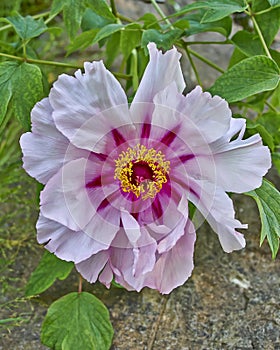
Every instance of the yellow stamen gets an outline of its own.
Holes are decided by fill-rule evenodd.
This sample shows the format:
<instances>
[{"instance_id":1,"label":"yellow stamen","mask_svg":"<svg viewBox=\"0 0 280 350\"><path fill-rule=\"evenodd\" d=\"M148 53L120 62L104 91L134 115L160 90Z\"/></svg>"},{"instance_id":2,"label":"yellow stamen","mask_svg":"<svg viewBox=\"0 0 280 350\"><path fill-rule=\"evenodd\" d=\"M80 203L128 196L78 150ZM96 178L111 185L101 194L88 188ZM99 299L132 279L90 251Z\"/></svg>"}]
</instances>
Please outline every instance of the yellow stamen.
<instances>
[{"instance_id":1,"label":"yellow stamen","mask_svg":"<svg viewBox=\"0 0 280 350\"><path fill-rule=\"evenodd\" d=\"M162 185L167 182L167 177L170 166L170 162L165 160L165 156L161 151L157 151L152 148L148 149L143 145L138 144L132 148L129 147L126 151L123 151L115 162L116 166L114 179L118 179L121 183L121 187L124 192L133 192L138 197L140 197L144 200L148 198L154 198L157 193L162 189ZM151 179L140 178L133 174L133 167L138 163L143 164L148 167L152 174Z\"/></svg>"}]
</instances>

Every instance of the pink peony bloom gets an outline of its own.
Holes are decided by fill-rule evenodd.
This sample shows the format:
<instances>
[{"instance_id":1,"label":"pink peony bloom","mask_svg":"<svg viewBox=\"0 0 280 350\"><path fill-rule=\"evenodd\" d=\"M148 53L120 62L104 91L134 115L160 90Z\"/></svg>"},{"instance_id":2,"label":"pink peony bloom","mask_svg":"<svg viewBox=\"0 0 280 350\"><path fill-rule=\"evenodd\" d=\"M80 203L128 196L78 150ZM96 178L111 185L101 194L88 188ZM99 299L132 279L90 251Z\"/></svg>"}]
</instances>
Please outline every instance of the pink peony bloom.
<instances>
[{"instance_id":1,"label":"pink peony bloom","mask_svg":"<svg viewBox=\"0 0 280 350\"><path fill-rule=\"evenodd\" d=\"M32 112L32 132L25 133L20 140L25 171L45 185L40 198L40 215L37 223L38 241L61 259L74 262L78 271L90 282L99 281L109 287L113 278L128 289L140 291L145 286L156 289L165 295L184 283L192 273L195 237L195 227L188 215L188 201L192 202L217 234L224 251L229 252L243 248L245 244L244 236L235 230L245 227L234 216L233 204L226 192L240 193L252 190L260 186L264 175L271 165L269 149L263 145L260 136L256 135L244 140L245 120L232 118L227 102L218 96L212 97L198 86L186 96L182 95L185 84L179 62L180 55L175 48L165 53L158 51L155 44L149 43L150 60L131 106L127 102L127 97L120 84L101 62L85 63L85 74L78 70L73 77L63 74L56 81L48 97L36 104Z\"/></svg>"}]
</instances>

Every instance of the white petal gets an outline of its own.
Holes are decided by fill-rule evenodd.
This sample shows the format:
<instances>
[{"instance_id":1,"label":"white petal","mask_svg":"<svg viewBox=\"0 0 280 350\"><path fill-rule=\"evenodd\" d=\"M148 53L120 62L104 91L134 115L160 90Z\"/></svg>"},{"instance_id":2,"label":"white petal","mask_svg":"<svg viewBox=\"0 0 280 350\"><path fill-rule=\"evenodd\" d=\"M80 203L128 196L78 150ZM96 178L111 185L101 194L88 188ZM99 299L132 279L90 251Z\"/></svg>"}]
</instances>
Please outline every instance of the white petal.
<instances>
[{"instance_id":1,"label":"white petal","mask_svg":"<svg viewBox=\"0 0 280 350\"><path fill-rule=\"evenodd\" d=\"M106 249L105 251L101 251L87 259L76 264L76 268L79 273L89 282L91 283L95 283L98 278L98 276L104 267L108 260L109 256L109 253Z\"/></svg>"},{"instance_id":2,"label":"white petal","mask_svg":"<svg viewBox=\"0 0 280 350\"><path fill-rule=\"evenodd\" d=\"M151 111L151 105L147 104L141 108L141 102L151 103L155 95L161 90L162 90L172 82L176 83L176 88L180 93L185 89L185 84L179 61L181 54L174 48L163 54L161 51L157 50L155 43L150 43L148 46L150 56L150 60L147 66L138 89L134 98L131 106L132 118L135 123L142 123Z\"/></svg>"},{"instance_id":3,"label":"white petal","mask_svg":"<svg viewBox=\"0 0 280 350\"><path fill-rule=\"evenodd\" d=\"M54 120L57 127L72 143L78 147L93 151L95 145L113 128L131 123L129 115L126 95L118 81L114 77L104 66L102 62L95 62L91 63L85 62L85 72L83 75L80 70L76 72L74 77L62 74L55 83L50 93L50 102L54 110L53 115ZM95 149L96 152L101 151Z\"/></svg>"},{"instance_id":4,"label":"white petal","mask_svg":"<svg viewBox=\"0 0 280 350\"><path fill-rule=\"evenodd\" d=\"M83 229L87 225L91 218L95 215L97 207L105 197L101 188L100 190L99 203L92 203L86 188L86 169L91 166L94 168L93 164L85 159L77 159L66 164L49 180L41 194L41 210L44 216L52 220L59 222L73 230L78 231Z\"/></svg>"},{"instance_id":5,"label":"white petal","mask_svg":"<svg viewBox=\"0 0 280 350\"><path fill-rule=\"evenodd\" d=\"M246 229L247 225L242 224L234 218L235 213L232 201L222 188L213 184L208 181L192 180L189 182L193 192L189 192L189 200L194 203L197 208L207 220L212 228L218 235L222 247L226 252L230 252L244 248L246 243L243 235L235 230L237 228Z\"/></svg>"},{"instance_id":6,"label":"white petal","mask_svg":"<svg viewBox=\"0 0 280 350\"><path fill-rule=\"evenodd\" d=\"M86 259L92 255L102 250L106 249L106 247L93 239L83 232L79 231L76 232L71 230L67 227L56 222L48 219L41 214L36 225L38 236L37 236L39 244L45 244L46 242L45 248L56 255L61 259L68 261L73 261L77 263Z\"/></svg>"}]
</instances>

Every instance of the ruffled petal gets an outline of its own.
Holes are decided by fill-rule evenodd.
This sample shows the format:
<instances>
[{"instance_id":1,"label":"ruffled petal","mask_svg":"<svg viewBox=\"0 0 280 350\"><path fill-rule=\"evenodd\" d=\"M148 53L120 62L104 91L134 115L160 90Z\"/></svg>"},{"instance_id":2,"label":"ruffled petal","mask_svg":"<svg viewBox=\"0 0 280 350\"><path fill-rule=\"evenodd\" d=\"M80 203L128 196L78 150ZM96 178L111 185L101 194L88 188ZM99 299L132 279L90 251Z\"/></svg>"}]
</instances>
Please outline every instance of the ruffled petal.
<instances>
[{"instance_id":1,"label":"ruffled petal","mask_svg":"<svg viewBox=\"0 0 280 350\"><path fill-rule=\"evenodd\" d=\"M246 229L247 225L241 223L235 219L235 213L232 201L222 188L213 184L208 181L202 181L191 179L189 182L191 190L188 195L190 201L194 203L197 208L208 222L212 228L218 235L221 244L223 249L227 253L244 248L246 244L243 234L239 233L234 229ZM196 222L196 218L193 218L196 226L202 224L202 221Z\"/></svg>"},{"instance_id":2,"label":"ruffled petal","mask_svg":"<svg viewBox=\"0 0 280 350\"><path fill-rule=\"evenodd\" d=\"M162 254L159 257L152 272L148 273L145 280L145 285L151 288L156 289L163 294L168 294L175 288L185 283L191 274L194 266L193 261L194 245L196 238L194 226L189 220L185 227L184 233L173 248Z\"/></svg>"},{"instance_id":3,"label":"ruffled petal","mask_svg":"<svg viewBox=\"0 0 280 350\"><path fill-rule=\"evenodd\" d=\"M53 110L49 103L49 100L46 98L36 104L31 113L32 128L32 132L27 132L21 136L20 143L23 154L23 167L29 174L40 182L44 184L63 166L63 164L71 160L83 157L86 158L89 156L89 152L77 148L70 144L68 139L58 131L52 118L52 114Z\"/></svg>"},{"instance_id":4,"label":"ruffled petal","mask_svg":"<svg viewBox=\"0 0 280 350\"><path fill-rule=\"evenodd\" d=\"M56 222L48 219L41 215L40 215L36 226L38 235L37 237L39 244L45 244L45 248L54 254L61 259L68 261L73 261L77 263L86 259L92 255L97 253L102 250L107 249L104 245L90 237L82 231L75 231L71 230L67 227Z\"/></svg>"},{"instance_id":5,"label":"ruffled petal","mask_svg":"<svg viewBox=\"0 0 280 350\"><path fill-rule=\"evenodd\" d=\"M185 96L178 92L174 82L158 93L154 98L155 110L152 119L152 124L160 126L167 130L176 130L176 134L190 146L192 147L197 145L201 142L208 143L212 142L221 137L226 133L230 126L231 112L226 101L217 96L212 97L209 93L202 91L201 87L197 87Z\"/></svg>"},{"instance_id":6,"label":"ruffled petal","mask_svg":"<svg viewBox=\"0 0 280 350\"><path fill-rule=\"evenodd\" d=\"M109 253L108 250L104 250L106 251L101 251L87 259L76 264L76 268L79 273L89 282L94 284L97 280L100 273L108 261L109 257ZM111 282L112 278L110 281Z\"/></svg>"},{"instance_id":7,"label":"ruffled petal","mask_svg":"<svg viewBox=\"0 0 280 350\"><path fill-rule=\"evenodd\" d=\"M182 92L185 87L185 83L179 61L181 54L174 48L163 54L161 51L157 50L155 43L149 43L148 46L150 56L150 60L147 66L131 106L131 110L133 122L138 123L149 122L149 115L152 109L152 106L148 104L141 105L142 102L151 103L155 95L162 90L172 82L175 82L177 91Z\"/></svg>"},{"instance_id":8,"label":"ruffled petal","mask_svg":"<svg viewBox=\"0 0 280 350\"><path fill-rule=\"evenodd\" d=\"M51 90L49 99L52 107L54 109L53 116L56 126L72 143L78 147L92 151L104 153L102 149L94 148L101 139L113 129L129 124L133 129L129 114L126 95L118 81L114 77L104 66L102 62L85 62L85 72L83 75L79 69L73 77L63 74L58 79Z\"/></svg>"},{"instance_id":9,"label":"ruffled petal","mask_svg":"<svg viewBox=\"0 0 280 350\"><path fill-rule=\"evenodd\" d=\"M262 178L271 166L271 158L269 149L265 146L263 146L261 137L257 134L245 140L237 139L229 143L222 139L211 145L217 176L216 182L226 191L240 193L252 190L261 186Z\"/></svg>"},{"instance_id":10,"label":"ruffled petal","mask_svg":"<svg viewBox=\"0 0 280 350\"><path fill-rule=\"evenodd\" d=\"M93 163L81 158L70 162L66 164L49 180L40 196L41 211L44 216L50 219L58 222L66 226L75 231L81 230L88 224L90 220L96 213L96 206L100 204L105 197L101 187L99 188L98 197L97 192L95 197L100 202L93 205L86 186L86 172L90 172L90 167L95 168Z\"/></svg>"}]
</instances>

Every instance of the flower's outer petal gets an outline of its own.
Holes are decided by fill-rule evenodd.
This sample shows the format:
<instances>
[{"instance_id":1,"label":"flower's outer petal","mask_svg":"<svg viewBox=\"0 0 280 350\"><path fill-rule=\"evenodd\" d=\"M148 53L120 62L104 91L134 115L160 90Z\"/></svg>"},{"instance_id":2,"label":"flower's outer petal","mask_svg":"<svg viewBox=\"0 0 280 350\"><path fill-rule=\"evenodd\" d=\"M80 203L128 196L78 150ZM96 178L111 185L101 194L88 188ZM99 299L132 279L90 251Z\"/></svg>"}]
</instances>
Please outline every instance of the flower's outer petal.
<instances>
[{"instance_id":1,"label":"flower's outer petal","mask_svg":"<svg viewBox=\"0 0 280 350\"><path fill-rule=\"evenodd\" d=\"M93 255L89 258L76 264L76 268L79 273L89 282L94 284L97 280L100 273L108 261L109 257L109 250L105 250Z\"/></svg>"},{"instance_id":2,"label":"flower's outer petal","mask_svg":"<svg viewBox=\"0 0 280 350\"><path fill-rule=\"evenodd\" d=\"M36 104L31 113L32 128L32 132L27 132L21 136L20 143L23 154L23 166L26 171L40 182L44 184L62 167L65 162L75 159L89 156L89 152L77 148L70 144L68 139L58 131L52 118L52 107L50 106L48 98L46 98Z\"/></svg>"},{"instance_id":3,"label":"flower's outer petal","mask_svg":"<svg viewBox=\"0 0 280 350\"><path fill-rule=\"evenodd\" d=\"M185 233L177 242L173 248L162 254L160 256L155 265L154 270L146 275L145 285L151 288L159 290L160 293L164 294L168 294L175 288L185 283L185 282L190 276L194 266L193 261L194 245L196 237L194 226L189 220L185 228Z\"/></svg>"},{"instance_id":4,"label":"flower's outer petal","mask_svg":"<svg viewBox=\"0 0 280 350\"><path fill-rule=\"evenodd\" d=\"M92 151L101 152L103 150L96 150L94 147L103 137L113 129L127 124L131 124L126 95L118 81L115 78L105 67L103 62L84 63L85 71L83 75L79 69L75 74L75 78L65 74L61 75L54 84L49 97L51 105L54 110L53 115L54 121L57 127L75 146Z\"/></svg>"},{"instance_id":5,"label":"flower's outer petal","mask_svg":"<svg viewBox=\"0 0 280 350\"><path fill-rule=\"evenodd\" d=\"M181 54L174 48L163 54L161 51L157 50L155 43L150 43L148 46L150 56L150 60L146 68L140 84L132 103L131 108L131 112L132 118L135 123L142 123L148 116L151 107L148 103L152 103L154 96L172 82L175 82L176 88L181 93L185 87L185 83L179 61ZM141 103L147 103L141 107Z\"/></svg>"},{"instance_id":6,"label":"flower's outer petal","mask_svg":"<svg viewBox=\"0 0 280 350\"><path fill-rule=\"evenodd\" d=\"M194 145L193 137L190 131L200 134L200 139L204 139L208 143L212 142L223 136L226 133L230 126L231 112L226 101L218 96L213 97L207 92L203 92L200 86L198 86L188 94L185 96L179 93L176 89L174 82L173 82L158 93L154 98L154 104L156 105L152 120L152 124L161 126L168 130L176 129L176 124L180 126L182 138L183 140L185 135L191 135L185 140L191 144L189 145ZM160 120L164 120L164 124L160 124ZM164 114L165 118L161 118ZM167 113L169 117L166 116Z\"/></svg>"},{"instance_id":7,"label":"flower's outer petal","mask_svg":"<svg viewBox=\"0 0 280 350\"><path fill-rule=\"evenodd\" d=\"M75 231L82 230L89 222L96 212L96 210L92 203L85 185L85 173L88 166L92 162L89 162L85 159L81 158L67 163L49 180L40 196L41 211L44 216L50 219L58 222L66 226ZM104 198L102 188L100 188L99 195L99 203L101 203Z\"/></svg>"},{"instance_id":8,"label":"flower's outer petal","mask_svg":"<svg viewBox=\"0 0 280 350\"><path fill-rule=\"evenodd\" d=\"M224 139L219 140L212 145L211 146L214 157L214 161L216 169L217 177L216 181L225 191L232 192L241 193L252 190L261 186L262 178L271 166L271 159L270 152L267 146L263 146L261 137L257 134L247 139L243 140L237 139L229 143ZM207 170L207 165L205 169Z\"/></svg>"},{"instance_id":9,"label":"flower's outer petal","mask_svg":"<svg viewBox=\"0 0 280 350\"><path fill-rule=\"evenodd\" d=\"M109 289L113 278L113 272L109 263L108 261L104 268L102 272L100 273L99 277L99 281L103 284Z\"/></svg>"},{"instance_id":10,"label":"flower's outer petal","mask_svg":"<svg viewBox=\"0 0 280 350\"><path fill-rule=\"evenodd\" d=\"M92 255L97 253L102 250L106 249L107 247L99 242L96 241L83 232L81 231L72 231L67 227L56 222L48 219L41 215L40 215L36 226L38 235L37 237L39 244L46 244L44 247L53 253L61 259L68 261L73 261L77 263L86 259Z\"/></svg>"},{"instance_id":11,"label":"flower's outer petal","mask_svg":"<svg viewBox=\"0 0 280 350\"><path fill-rule=\"evenodd\" d=\"M235 230L237 228L246 229L247 225L242 224L234 218L235 213L232 201L222 188L208 181L190 180L190 186L193 192L189 192L189 200L194 203L197 208L209 223L213 230L217 233L223 249L227 253L244 248L246 244L243 234L240 233Z\"/></svg>"}]
</instances>

